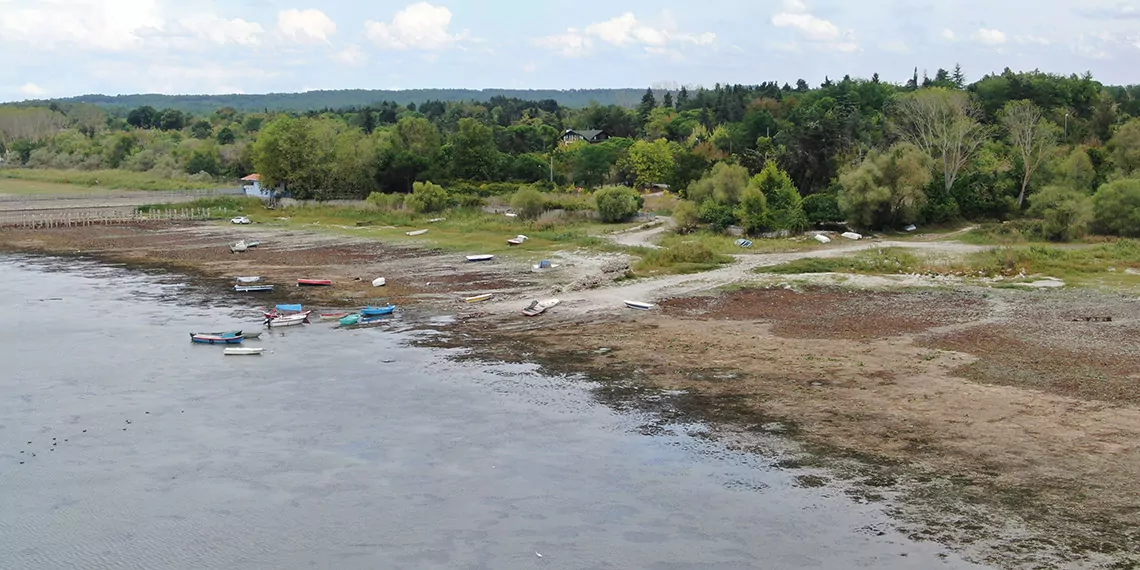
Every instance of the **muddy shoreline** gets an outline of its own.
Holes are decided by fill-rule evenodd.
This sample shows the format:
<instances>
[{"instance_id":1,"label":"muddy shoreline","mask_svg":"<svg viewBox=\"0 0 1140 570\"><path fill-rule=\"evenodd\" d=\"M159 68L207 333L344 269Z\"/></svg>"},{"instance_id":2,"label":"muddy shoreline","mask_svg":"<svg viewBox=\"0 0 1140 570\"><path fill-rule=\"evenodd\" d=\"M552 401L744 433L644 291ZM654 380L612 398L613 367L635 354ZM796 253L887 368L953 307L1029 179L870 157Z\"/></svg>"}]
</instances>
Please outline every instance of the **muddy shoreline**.
<instances>
[{"instance_id":1,"label":"muddy shoreline","mask_svg":"<svg viewBox=\"0 0 1140 570\"><path fill-rule=\"evenodd\" d=\"M898 529L871 529L940 542L978 562L1009 568L1137 568L1140 544L1140 386L1140 303L1124 296L1086 291L1028 292L961 287L914 290L857 290L771 283L725 291L683 292L651 313L621 311L580 301L531 320L517 314L527 299L546 297L597 267L585 265L553 276L531 273L526 263L505 259L486 265L465 263L461 255L307 232L240 228L244 238L265 240L267 246L235 255L226 246L235 229L206 223L0 231L0 251L91 257L102 261L183 272L219 294L232 295L233 276L257 274L280 286L272 296L238 296L246 303L301 302L323 308L356 307L379 296L418 312L457 316L431 344L467 348L468 358L536 362L553 374L580 375L597 383L597 397L617 408L633 408L651 415L642 433L662 433L694 421L716 426L711 434L731 447L772 457L772 468L798 470L804 486L831 486L859 500L880 503L901 522ZM300 288L289 286L299 278L333 278L334 288ZM468 306L461 298L484 292L497 293L494 304ZM1111 323L1081 321L1082 314L1113 314ZM370 287L376 276L388 277L388 288ZM596 298L621 294L602 287Z\"/></svg>"}]
</instances>

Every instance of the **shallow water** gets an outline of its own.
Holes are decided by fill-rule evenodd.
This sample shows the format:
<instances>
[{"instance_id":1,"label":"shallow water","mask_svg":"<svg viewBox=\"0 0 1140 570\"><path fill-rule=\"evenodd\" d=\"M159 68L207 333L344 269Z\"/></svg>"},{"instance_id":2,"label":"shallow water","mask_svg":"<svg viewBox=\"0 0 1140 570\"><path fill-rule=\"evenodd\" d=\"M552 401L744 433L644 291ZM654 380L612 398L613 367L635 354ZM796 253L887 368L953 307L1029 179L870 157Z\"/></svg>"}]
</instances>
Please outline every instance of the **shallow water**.
<instances>
[{"instance_id":1,"label":"shallow water","mask_svg":"<svg viewBox=\"0 0 1140 570\"><path fill-rule=\"evenodd\" d=\"M0 256L4 278L0 307L0 568L352 569L405 568L729 569L750 568L973 568L933 543L913 543L891 529L879 506L856 504L834 490L797 488L792 475L760 457L727 451L697 436L638 434L644 417L611 409L593 398L589 383L577 378L542 376L529 366L491 366L448 359L453 352L408 346L418 333L403 325L355 331L334 330L328 323L278 330L244 346L265 346L262 357L223 356L221 347L190 344L188 331L258 327L257 313L241 309L241 300L208 303L176 277L57 259Z\"/></svg>"}]
</instances>

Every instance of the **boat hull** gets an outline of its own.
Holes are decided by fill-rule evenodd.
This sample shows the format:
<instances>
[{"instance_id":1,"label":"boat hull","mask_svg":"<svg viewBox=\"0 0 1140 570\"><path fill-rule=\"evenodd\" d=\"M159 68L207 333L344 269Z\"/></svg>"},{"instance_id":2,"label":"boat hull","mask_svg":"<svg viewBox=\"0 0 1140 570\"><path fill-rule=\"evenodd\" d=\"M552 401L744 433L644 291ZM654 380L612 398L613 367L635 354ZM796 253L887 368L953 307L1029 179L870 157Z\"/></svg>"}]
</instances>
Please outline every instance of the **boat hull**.
<instances>
[{"instance_id":1,"label":"boat hull","mask_svg":"<svg viewBox=\"0 0 1140 570\"><path fill-rule=\"evenodd\" d=\"M298 286L331 286L333 281L329 280L303 279L298 279L297 282Z\"/></svg>"},{"instance_id":2,"label":"boat hull","mask_svg":"<svg viewBox=\"0 0 1140 570\"><path fill-rule=\"evenodd\" d=\"M273 285L252 285L246 286L238 285L234 287L235 292L245 292L249 293L256 292L271 292L275 289Z\"/></svg>"},{"instance_id":3,"label":"boat hull","mask_svg":"<svg viewBox=\"0 0 1140 570\"><path fill-rule=\"evenodd\" d=\"M364 318L390 315L395 311L396 307L394 304L386 307L366 307L360 311L360 315Z\"/></svg>"},{"instance_id":4,"label":"boat hull","mask_svg":"<svg viewBox=\"0 0 1140 570\"><path fill-rule=\"evenodd\" d=\"M386 278L382 277L375 279L372 282L373 287L381 287L386 285Z\"/></svg>"},{"instance_id":5,"label":"boat hull","mask_svg":"<svg viewBox=\"0 0 1140 570\"><path fill-rule=\"evenodd\" d=\"M223 351L225 355L259 355L263 353L264 349L262 348L227 348Z\"/></svg>"},{"instance_id":6,"label":"boat hull","mask_svg":"<svg viewBox=\"0 0 1140 570\"><path fill-rule=\"evenodd\" d=\"M423 230L419 230L406 232L407 237L408 236L417 236L426 234L429 231L425 229Z\"/></svg>"},{"instance_id":7,"label":"boat hull","mask_svg":"<svg viewBox=\"0 0 1140 570\"><path fill-rule=\"evenodd\" d=\"M468 303L475 303L485 301L491 299L493 296L493 294L484 294L476 296L465 298L464 301Z\"/></svg>"},{"instance_id":8,"label":"boat hull","mask_svg":"<svg viewBox=\"0 0 1140 570\"><path fill-rule=\"evenodd\" d=\"M643 302L626 300L624 303L627 307L640 310L650 310L655 305Z\"/></svg>"},{"instance_id":9,"label":"boat hull","mask_svg":"<svg viewBox=\"0 0 1140 570\"><path fill-rule=\"evenodd\" d=\"M494 255L472 255L466 256L467 261L471 262L475 262L488 261L494 258Z\"/></svg>"},{"instance_id":10,"label":"boat hull","mask_svg":"<svg viewBox=\"0 0 1140 570\"><path fill-rule=\"evenodd\" d=\"M240 344L245 338L240 334L233 336L226 336L210 334L197 333L191 333L190 335L193 343L206 344Z\"/></svg>"}]
</instances>

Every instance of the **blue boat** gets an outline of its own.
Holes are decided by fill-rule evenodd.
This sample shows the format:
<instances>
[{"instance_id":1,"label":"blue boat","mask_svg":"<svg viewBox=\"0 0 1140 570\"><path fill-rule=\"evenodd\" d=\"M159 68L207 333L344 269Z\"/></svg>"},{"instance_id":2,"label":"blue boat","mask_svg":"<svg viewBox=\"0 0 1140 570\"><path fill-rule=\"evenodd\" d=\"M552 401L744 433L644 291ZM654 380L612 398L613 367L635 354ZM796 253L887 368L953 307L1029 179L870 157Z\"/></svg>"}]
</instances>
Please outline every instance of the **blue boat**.
<instances>
[{"instance_id":1,"label":"blue boat","mask_svg":"<svg viewBox=\"0 0 1140 570\"><path fill-rule=\"evenodd\" d=\"M190 335L193 343L212 344L239 344L245 339L241 331L229 331L231 332L213 333L197 333L191 332Z\"/></svg>"},{"instance_id":2,"label":"blue boat","mask_svg":"<svg viewBox=\"0 0 1140 570\"><path fill-rule=\"evenodd\" d=\"M361 317L373 317L387 315L391 314L395 311L396 307L395 305L389 305L385 307L377 307L367 306L360 311Z\"/></svg>"},{"instance_id":3,"label":"blue boat","mask_svg":"<svg viewBox=\"0 0 1140 570\"><path fill-rule=\"evenodd\" d=\"M280 312L300 312L303 310L301 304L280 304L276 306L276 310Z\"/></svg>"}]
</instances>

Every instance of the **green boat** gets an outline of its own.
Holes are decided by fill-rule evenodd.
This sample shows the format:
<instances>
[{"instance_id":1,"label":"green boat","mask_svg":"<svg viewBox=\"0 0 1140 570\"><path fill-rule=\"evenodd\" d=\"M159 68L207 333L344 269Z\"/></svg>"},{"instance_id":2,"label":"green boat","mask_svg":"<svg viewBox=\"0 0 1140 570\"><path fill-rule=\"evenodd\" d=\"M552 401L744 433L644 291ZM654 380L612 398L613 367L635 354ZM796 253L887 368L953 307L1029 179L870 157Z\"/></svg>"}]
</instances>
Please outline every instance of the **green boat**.
<instances>
[{"instance_id":1,"label":"green boat","mask_svg":"<svg viewBox=\"0 0 1140 570\"><path fill-rule=\"evenodd\" d=\"M361 318L361 314L354 314L342 318L339 322L341 326L349 326L357 324Z\"/></svg>"}]
</instances>

